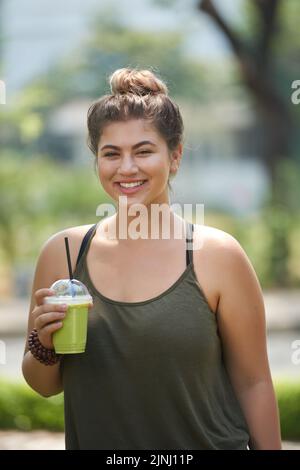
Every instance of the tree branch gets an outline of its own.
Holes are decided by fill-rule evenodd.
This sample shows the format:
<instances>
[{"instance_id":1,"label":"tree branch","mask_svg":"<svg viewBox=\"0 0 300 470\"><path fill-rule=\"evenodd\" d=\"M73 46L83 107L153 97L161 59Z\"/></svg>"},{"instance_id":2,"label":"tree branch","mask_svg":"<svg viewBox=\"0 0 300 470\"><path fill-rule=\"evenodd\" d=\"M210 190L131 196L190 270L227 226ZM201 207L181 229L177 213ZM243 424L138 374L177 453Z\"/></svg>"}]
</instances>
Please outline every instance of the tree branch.
<instances>
[{"instance_id":1,"label":"tree branch","mask_svg":"<svg viewBox=\"0 0 300 470\"><path fill-rule=\"evenodd\" d=\"M215 23L223 33L229 42L233 51L237 57L241 70L243 76L246 82L253 82L256 72L256 65L254 60L247 47L241 39L237 35L233 29L227 23L215 6L212 0L200 0L198 6L199 10L208 14Z\"/></svg>"},{"instance_id":2,"label":"tree branch","mask_svg":"<svg viewBox=\"0 0 300 470\"><path fill-rule=\"evenodd\" d=\"M238 37L230 26L229 26L216 8L214 4L211 0L200 0L198 5L198 9L204 12L210 16L225 35L229 41L233 50L237 56L242 58L245 55L246 51L245 45L243 43Z\"/></svg>"},{"instance_id":3,"label":"tree branch","mask_svg":"<svg viewBox=\"0 0 300 470\"><path fill-rule=\"evenodd\" d=\"M198 9L208 14L224 34L229 42L238 60L243 78L247 87L253 94L259 106L263 112L267 112L283 114L287 114L285 105L279 97L276 91L266 75L258 65L253 53L251 53L246 44L239 38L235 32L227 23L215 6L212 0L199 0ZM269 15L272 20L271 22L273 26L278 0L254 0L263 13L265 20L269 25L267 18L269 18L266 10L270 8L270 4L272 4L272 11ZM272 28L267 25L264 41L266 46L269 44L271 37ZM269 50L266 48L265 53ZM269 32L267 33L267 28Z\"/></svg>"}]
</instances>

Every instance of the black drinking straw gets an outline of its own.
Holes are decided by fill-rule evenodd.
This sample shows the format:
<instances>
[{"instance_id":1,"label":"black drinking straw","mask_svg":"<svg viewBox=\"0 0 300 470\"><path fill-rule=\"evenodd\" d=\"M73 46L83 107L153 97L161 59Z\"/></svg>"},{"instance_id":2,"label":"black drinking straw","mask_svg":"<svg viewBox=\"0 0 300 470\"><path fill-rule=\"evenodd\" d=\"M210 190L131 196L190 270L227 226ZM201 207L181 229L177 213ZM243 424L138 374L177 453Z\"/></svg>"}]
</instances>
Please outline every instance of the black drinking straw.
<instances>
[{"instance_id":1,"label":"black drinking straw","mask_svg":"<svg viewBox=\"0 0 300 470\"><path fill-rule=\"evenodd\" d=\"M65 242L65 245L67 257L68 267L69 273L69 277L71 281L73 278L72 268L70 254L68 239L68 237L66 237L64 238ZM73 286L72 282L71 284L71 289L73 298L74 297Z\"/></svg>"},{"instance_id":2,"label":"black drinking straw","mask_svg":"<svg viewBox=\"0 0 300 470\"><path fill-rule=\"evenodd\" d=\"M68 241L68 237L64 237L65 243L67 258L69 273L70 280L71 279L73 279L73 276L71 262L70 254Z\"/></svg>"}]
</instances>

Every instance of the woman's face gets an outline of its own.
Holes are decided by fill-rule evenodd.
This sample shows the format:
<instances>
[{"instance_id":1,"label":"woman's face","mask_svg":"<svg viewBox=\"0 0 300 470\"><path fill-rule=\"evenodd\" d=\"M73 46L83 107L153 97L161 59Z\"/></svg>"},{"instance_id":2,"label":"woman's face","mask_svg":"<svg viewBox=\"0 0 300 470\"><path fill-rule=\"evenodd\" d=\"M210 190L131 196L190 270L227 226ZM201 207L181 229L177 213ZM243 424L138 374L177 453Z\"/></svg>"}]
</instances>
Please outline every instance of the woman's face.
<instances>
[{"instance_id":1,"label":"woman's face","mask_svg":"<svg viewBox=\"0 0 300 470\"><path fill-rule=\"evenodd\" d=\"M100 138L98 148L98 166L99 178L104 189L114 200L118 201L120 196L127 196L127 204L139 203L147 206L154 203L160 204L169 202L168 195L168 179L170 173L175 173L178 167L182 150L181 144L176 151L172 152L171 158L165 141L150 123L141 119L134 119L124 122L114 122L107 125L104 129ZM129 187L125 184L132 183Z\"/></svg>"}]
</instances>

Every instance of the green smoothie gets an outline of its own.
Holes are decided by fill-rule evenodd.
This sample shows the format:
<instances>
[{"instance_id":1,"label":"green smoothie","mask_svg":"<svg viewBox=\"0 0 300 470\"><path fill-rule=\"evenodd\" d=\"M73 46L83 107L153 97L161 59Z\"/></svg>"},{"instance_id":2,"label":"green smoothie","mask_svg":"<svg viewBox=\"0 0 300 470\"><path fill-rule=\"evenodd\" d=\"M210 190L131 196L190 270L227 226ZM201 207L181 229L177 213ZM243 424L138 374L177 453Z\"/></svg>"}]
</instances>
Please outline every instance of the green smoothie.
<instances>
[{"instance_id":1,"label":"green smoothie","mask_svg":"<svg viewBox=\"0 0 300 470\"><path fill-rule=\"evenodd\" d=\"M88 304L81 303L77 305L69 305L66 314L66 316L63 320L63 326L53 334L53 341L56 354L57 353L65 354L72 353L81 353L85 351L87 335L88 306Z\"/></svg>"},{"instance_id":2,"label":"green smoothie","mask_svg":"<svg viewBox=\"0 0 300 470\"><path fill-rule=\"evenodd\" d=\"M65 318L62 320L63 326L53 334L53 341L55 352L62 354L69 354L84 353L87 340L88 308L92 303L92 298L89 294L87 288L80 281L73 279L64 279L55 282L50 288L56 293L50 297L45 297L44 302L50 304L68 304Z\"/></svg>"}]
</instances>

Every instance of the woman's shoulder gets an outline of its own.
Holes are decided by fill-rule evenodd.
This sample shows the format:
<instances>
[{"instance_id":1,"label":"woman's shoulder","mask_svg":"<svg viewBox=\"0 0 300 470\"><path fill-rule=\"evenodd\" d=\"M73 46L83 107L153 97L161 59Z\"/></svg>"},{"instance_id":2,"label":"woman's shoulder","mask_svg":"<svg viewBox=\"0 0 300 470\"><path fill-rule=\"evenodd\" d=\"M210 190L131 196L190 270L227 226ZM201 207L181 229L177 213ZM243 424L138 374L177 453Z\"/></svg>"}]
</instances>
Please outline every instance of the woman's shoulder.
<instances>
[{"instance_id":1,"label":"woman's shoulder","mask_svg":"<svg viewBox=\"0 0 300 470\"><path fill-rule=\"evenodd\" d=\"M50 246L59 250L62 246L65 251L64 237L67 237L69 241L70 249L72 245L76 245L81 243L82 239L87 232L94 224L86 224L88 225L83 225L71 227L66 228L62 230L51 235L45 243L45 246Z\"/></svg>"},{"instance_id":2,"label":"woman's shoulder","mask_svg":"<svg viewBox=\"0 0 300 470\"><path fill-rule=\"evenodd\" d=\"M250 263L248 256L239 242L233 235L217 228L206 225L199 225L195 224L194 227L193 247L195 266L199 265L201 270L204 261L208 265L214 278L221 277L230 271L233 266L242 263Z\"/></svg>"},{"instance_id":3,"label":"woman's shoulder","mask_svg":"<svg viewBox=\"0 0 300 470\"><path fill-rule=\"evenodd\" d=\"M229 233L214 227L206 225L195 225L194 230L195 234L194 239L195 248L194 249L195 253L200 252L198 253L205 252L210 258L211 262L213 262L217 269L221 272L231 268L234 264L236 265L240 263L247 263L251 266L251 263L244 249L236 238Z\"/></svg>"},{"instance_id":4,"label":"woman's shoulder","mask_svg":"<svg viewBox=\"0 0 300 470\"><path fill-rule=\"evenodd\" d=\"M244 250L234 236L222 230L210 226L200 225L194 225L194 246L193 255L195 272L200 283L203 287L207 294L207 297L213 299L210 305L218 305L221 296L228 292L235 291L238 285L249 283L249 278L254 279L255 275L250 261Z\"/></svg>"},{"instance_id":5,"label":"woman's shoulder","mask_svg":"<svg viewBox=\"0 0 300 470\"><path fill-rule=\"evenodd\" d=\"M214 248L219 248L225 250L232 249L240 245L235 237L229 233L215 227L210 226L202 224L194 224L194 237L196 241L200 241L207 246L210 246Z\"/></svg>"},{"instance_id":6,"label":"woman's shoulder","mask_svg":"<svg viewBox=\"0 0 300 470\"><path fill-rule=\"evenodd\" d=\"M201 261L204 257L208 261L214 271L214 275L222 278L224 275L243 272L246 273L253 272L252 264L246 252L237 239L232 235L224 231L211 226L201 225L195 225L195 254L194 258L196 263Z\"/></svg>"},{"instance_id":7,"label":"woman's shoulder","mask_svg":"<svg viewBox=\"0 0 300 470\"><path fill-rule=\"evenodd\" d=\"M95 224L88 224L79 226L69 227L55 233L48 238L44 244L41 251L44 258L48 260L51 264L55 263L55 269L59 275L59 276L68 275L66 259L65 237L69 238L68 239L70 252L71 262L74 270L76 264L77 258L83 238L87 231Z\"/></svg>"}]
</instances>

